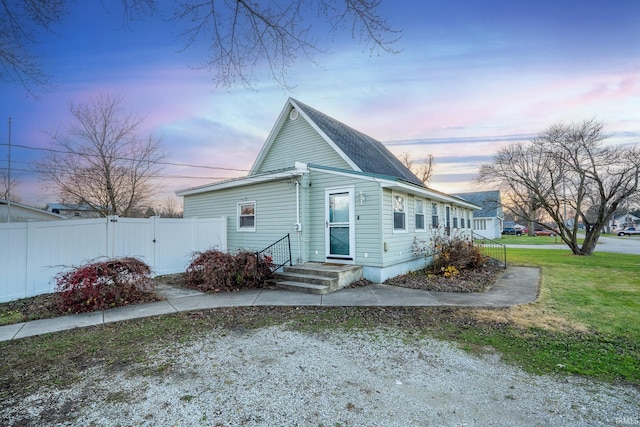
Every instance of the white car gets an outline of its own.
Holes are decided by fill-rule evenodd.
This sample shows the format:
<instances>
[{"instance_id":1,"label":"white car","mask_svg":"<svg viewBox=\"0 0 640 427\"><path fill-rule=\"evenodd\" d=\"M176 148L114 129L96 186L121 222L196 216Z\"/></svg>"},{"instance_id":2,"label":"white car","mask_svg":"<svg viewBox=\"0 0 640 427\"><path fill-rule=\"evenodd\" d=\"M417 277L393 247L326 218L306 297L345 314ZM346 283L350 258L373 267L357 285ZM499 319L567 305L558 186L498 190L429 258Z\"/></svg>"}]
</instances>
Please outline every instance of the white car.
<instances>
[{"instance_id":1,"label":"white car","mask_svg":"<svg viewBox=\"0 0 640 427\"><path fill-rule=\"evenodd\" d=\"M617 234L619 236L625 236L640 235L640 229L633 227L629 227L619 231Z\"/></svg>"}]
</instances>

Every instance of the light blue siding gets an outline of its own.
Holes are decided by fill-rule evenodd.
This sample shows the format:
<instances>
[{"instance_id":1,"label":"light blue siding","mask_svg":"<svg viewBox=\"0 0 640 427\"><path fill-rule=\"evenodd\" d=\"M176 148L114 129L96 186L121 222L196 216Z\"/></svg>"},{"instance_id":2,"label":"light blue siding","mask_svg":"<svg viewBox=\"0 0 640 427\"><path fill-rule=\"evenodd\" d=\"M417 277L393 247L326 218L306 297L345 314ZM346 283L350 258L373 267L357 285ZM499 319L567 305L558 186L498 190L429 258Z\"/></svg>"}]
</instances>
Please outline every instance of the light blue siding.
<instances>
[{"instance_id":1,"label":"light blue siding","mask_svg":"<svg viewBox=\"0 0 640 427\"><path fill-rule=\"evenodd\" d=\"M296 220L296 197L295 180L284 179L254 185L185 196L184 201L184 217L192 217L205 218L227 216L227 242L229 251L233 252L241 249L253 251L261 250L287 234L291 234L292 253L295 263L299 253L298 242L293 228ZM255 232L237 231L237 203L251 201L256 201Z\"/></svg>"},{"instance_id":2,"label":"light blue siding","mask_svg":"<svg viewBox=\"0 0 640 427\"><path fill-rule=\"evenodd\" d=\"M296 161L301 162L352 170L348 163L310 126L303 117L299 116L295 121L287 117L282 127L255 173L272 171L292 167Z\"/></svg>"},{"instance_id":3,"label":"light blue siding","mask_svg":"<svg viewBox=\"0 0 640 427\"><path fill-rule=\"evenodd\" d=\"M307 188L309 204L309 221L308 232L303 234L309 242L309 260L317 262L324 262L326 258L325 249L325 233L326 229L325 204L325 189L353 187L355 198L355 263L360 265L367 264L381 266L381 249L382 245L380 216L379 211L381 189L378 183L362 179L329 173L319 170L313 170L310 175L311 188ZM362 193L363 199L361 202L360 193Z\"/></svg>"}]
</instances>

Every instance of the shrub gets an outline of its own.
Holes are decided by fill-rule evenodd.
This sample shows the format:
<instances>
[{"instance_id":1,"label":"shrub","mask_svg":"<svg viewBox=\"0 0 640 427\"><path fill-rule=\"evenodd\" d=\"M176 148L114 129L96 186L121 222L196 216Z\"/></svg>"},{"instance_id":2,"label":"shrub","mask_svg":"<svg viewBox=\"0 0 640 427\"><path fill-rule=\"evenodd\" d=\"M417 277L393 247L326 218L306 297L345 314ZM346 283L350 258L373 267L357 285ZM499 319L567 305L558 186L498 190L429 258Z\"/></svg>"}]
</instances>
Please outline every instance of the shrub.
<instances>
[{"instance_id":1,"label":"shrub","mask_svg":"<svg viewBox=\"0 0 640 427\"><path fill-rule=\"evenodd\" d=\"M94 262L76 268L56 276L56 291L61 297L61 311L75 313L101 310L146 300L145 296L156 283L149 276L151 271L148 265L136 258L126 257L128 258L111 259L101 262Z\"/></svg>"},{"instance_id":2,"label":"shrub","mask_svg":"<svg viewBox=\"0 0 640 427\"><path fill-rule=\"evenodd\" d=\"M266 279L271 275L270 268L271 258L267 256L261 256L258 261L254 252L241 251L236 254L232 254L212 249L204 252L194 254L193 259L186 271L184 282L185 286L205 292L221 292L238 291L242 289L263 287Z\"/></svg>"},{"instance_id":3,"label":"shrub","mask_svg":"<svg viewBox=\"0 0 640 427\"><path fill-rule=\"evenodd\" d=\"M443 274L445 277L452 278L458 275L460 270L467 268L472 269L477 269L486 265L488 259L473 242L459 235L446 236L446 235L435 230L430 241L424 241L415 237L412 249L414 254L425 256L431 263L431 269L434 274Z\"/></svg>"}]
</instances>

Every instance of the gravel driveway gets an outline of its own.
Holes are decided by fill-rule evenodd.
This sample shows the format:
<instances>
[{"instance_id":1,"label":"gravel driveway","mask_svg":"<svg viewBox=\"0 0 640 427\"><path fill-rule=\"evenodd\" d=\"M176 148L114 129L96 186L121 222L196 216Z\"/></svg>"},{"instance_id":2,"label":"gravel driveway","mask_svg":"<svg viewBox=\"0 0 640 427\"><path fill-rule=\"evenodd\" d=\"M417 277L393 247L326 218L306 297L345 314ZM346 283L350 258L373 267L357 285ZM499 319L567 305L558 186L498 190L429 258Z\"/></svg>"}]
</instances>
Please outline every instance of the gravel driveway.
<instances>
[{"instance_id":1,"label":"gravel driveway","mask_svg":"<svg viewBox=\"0 0 640 427\"><path fill-rule=\"evenodd\" d=\"M213 426L515 426L640 425L640 392L633 387L613 386L579 378L534 376L503 363L495 352L475 357L443 341L394 336L383 330L353 333L336 332L311 334L271 327L251 331L235 330L213 331L204 338L166 349L151 357L152 365L126 367L115 373L93 368L71 389L63 391L41 390L21 402L5 402L0 413L0 425L43 425L112 426L116 425Z\"/></svg>"}]
</instances>

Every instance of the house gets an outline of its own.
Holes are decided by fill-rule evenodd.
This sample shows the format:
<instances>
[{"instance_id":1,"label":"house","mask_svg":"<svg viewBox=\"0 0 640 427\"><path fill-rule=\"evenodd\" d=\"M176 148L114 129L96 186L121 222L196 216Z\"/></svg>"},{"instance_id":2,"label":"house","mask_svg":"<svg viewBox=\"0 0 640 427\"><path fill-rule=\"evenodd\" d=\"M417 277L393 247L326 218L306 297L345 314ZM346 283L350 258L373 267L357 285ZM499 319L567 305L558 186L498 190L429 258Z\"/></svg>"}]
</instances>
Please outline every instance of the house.
<instances>
[{"instance_id":1,"label":"house","mask_svg":"<svg viewBox=\"0 0 640 427\"><path fill-rule=\"evenodd\" d=\"M454 194L457 196L480 207L480 211L475 211L473 217L473 231L477 234L488 239L496 239L500 238L504 225L504 215L501 200L500 190L486 191Z\"/></svg>"},{"instance_id":2,"label":"house","mask_svg":"<svg viewBox=\"0 0 640 427\"><path fill-rule=\"evenodd\" d=\"M45 221L66 219L64 216L23 204L9 201L4 199L0 199L0 223L15 222L38 221Z\"/></svg>"},{"instance_id":3,"label":"house","mask_svg":"<svg viewBox=\"0 0 640 427\"><path fill-rule=\"evenodd\" d=\"M88 205L80 204L49 203L44 207L47 211L62 215L66 218L84 219L89 218L96 218L100 217L100 214L94 210Z\"/></svg>"},{"instance_id":4,"label":"house","mask_svg":"<svg viewBox=\"0 0 640 427\"><path fill-rule=\"evenodd\" d=\"M290 233L293 262L299 264L308 262L336 264L359 265L365 278L377 283L399 274L424 267L424 258L412 253L414 238L429 240L433 232L463 233L471 231L473 210L479 207L455 196L429 189L412 173L380 142L290 97L286 103L248 175L244 177L178 191L176 195L184 197L184 217L227 217L227 245L229 250L261 250Z\"/></svg>"},{"instance_id":5,"label":"house","mask_svg":"<svg viewBox=\"0 0 640 427\"><path fill-rule=\"evenodd\" d=\"M640 218L634 215L628 213L626 214L618 215L613 218L610 223L611 228L610 232L616 232L624 228L629 227L640 227Z\"/></svg>"}]
</instances>

